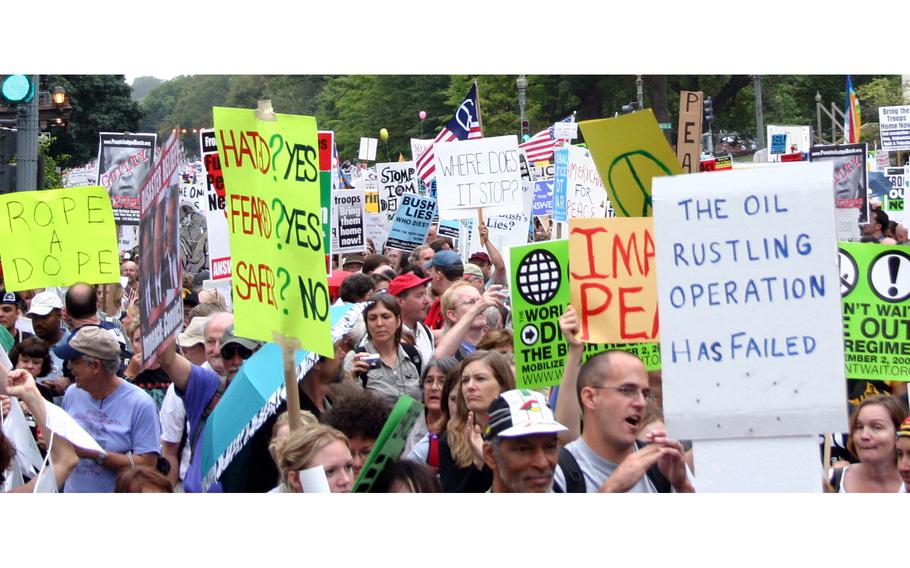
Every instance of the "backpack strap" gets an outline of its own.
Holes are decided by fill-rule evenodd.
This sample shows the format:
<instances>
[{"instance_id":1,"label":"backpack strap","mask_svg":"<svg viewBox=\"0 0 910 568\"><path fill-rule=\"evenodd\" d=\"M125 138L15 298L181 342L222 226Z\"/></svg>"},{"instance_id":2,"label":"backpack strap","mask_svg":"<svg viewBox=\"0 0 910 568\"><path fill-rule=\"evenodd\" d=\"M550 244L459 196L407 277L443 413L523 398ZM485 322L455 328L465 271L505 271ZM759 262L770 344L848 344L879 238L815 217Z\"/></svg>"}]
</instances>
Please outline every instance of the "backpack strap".
<instances>
[{"instance_id":1,"label":"backpack strap","mask_svg":"<svg viewBox=\"0 0 910 568\"><path fill-rule=\"evenodd\" d=\"M198 439L201 434L208 417L213 411L223 395L227 387L227 382L223 380L213 396L209 404L201 416L196 428L193 431L190 441L191 452L194 452Z\"/></svg>"},{"instance_id":2,"label":"backpack strap","mask_svg":"<svg viewBox=\"0 0 910 568\"><path fill-rule=\"evenodd\" d=\"M839 493L843 479L844 472L845 468L833 468L830 482L836 493Z\"/></svg>"},{"instance_id":3,"label":"backpack strap","mask_svg":"<svg viewBox=\"0 0 910 568\"><path fill-rule=\"evenodd\" d=\"M421 355L419 351L415 346L405 343L400 344L404 350L406 354L411 361L415 366L417 370L418 378L422 373L422 359Z\"/></svg>"},{"instance_id":4,"label":"backpack strap","mask_svg":"<svg viewBox=\"0 0 910 568\"><path fill-rule=\"evenodd\" d=\"M439 467L439 437L432 433L429 436L429 448L427 460L427 464L438 471Z\"/></svg>"},{"instance_id":5,"label":"backpack strap","mask_svg":"<svg viewBox=\"0 0 910 568\"><path fill-rule=\"evenodd\" d=\"M655 463L646 472L647 477L658 493L672 493L672 485L660 470L659 466ZM640 449L648 445L650 443L644 442L636 442L636 449Z\"/></svg>"},{"instance_id":6,"label":"backpack strap","mask_svg":"<svg viewBox=\"0 0 910 568\"><path fill-rule=\"evenodd\" d=\"M554 483L554 490L557 492L574 493L587 493L587 485L580 467L575 457L565 446L559 449L558 460L558 464L564 474L565 486L564 490Z\"/></svg>"}]
</instances>

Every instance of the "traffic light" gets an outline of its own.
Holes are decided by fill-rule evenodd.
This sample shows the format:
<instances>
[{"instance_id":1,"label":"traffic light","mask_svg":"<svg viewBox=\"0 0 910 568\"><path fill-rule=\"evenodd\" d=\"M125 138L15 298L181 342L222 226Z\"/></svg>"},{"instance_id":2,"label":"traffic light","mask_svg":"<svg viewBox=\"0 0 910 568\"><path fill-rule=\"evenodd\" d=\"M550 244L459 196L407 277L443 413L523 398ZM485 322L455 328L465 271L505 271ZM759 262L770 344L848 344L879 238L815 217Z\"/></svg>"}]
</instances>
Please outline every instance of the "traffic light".
<instances>
[{"instance_id":1,"label":"traffic light","mask_svg":"<svg viewBox=\"0 0 910 568\"><path fill-rule=\"evenodd\" d=\"M26 103L30 102L34 96L35 92L35 86L32 81L30 76L24 75L2 75L0 78L0 99L3 103L12 105Z\"/></svg>"},{"instance_id":2,"label":"traffic light","mask_svg":"<svg viewBox=\"0 0 910 568\"><path fill-rule=\"evenodd\" d=\"M712 99L710 97L706 97L703 102L704 116L704 120L709 123L713 122L715 118Z\"/></svg>"}]
</instances>

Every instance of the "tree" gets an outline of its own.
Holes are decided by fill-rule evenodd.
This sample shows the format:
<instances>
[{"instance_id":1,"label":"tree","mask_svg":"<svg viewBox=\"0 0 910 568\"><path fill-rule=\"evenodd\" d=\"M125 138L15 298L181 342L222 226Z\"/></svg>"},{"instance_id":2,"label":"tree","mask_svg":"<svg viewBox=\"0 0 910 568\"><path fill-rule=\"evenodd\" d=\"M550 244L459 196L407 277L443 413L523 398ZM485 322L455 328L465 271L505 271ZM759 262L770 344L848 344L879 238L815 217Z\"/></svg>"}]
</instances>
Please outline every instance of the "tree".
<instances>
[{"instance_id":1,"label":"tree","mask_svg":"<svg viewBox=\"0 0 910 568\"><path fill-rule=\"evenodd\" d=\"M134 79L132 86L132 99L136 101L140 101L150 92L162 83L163 83L163 80L149 76L144 76Z\"/></svg>"}]
</instances>

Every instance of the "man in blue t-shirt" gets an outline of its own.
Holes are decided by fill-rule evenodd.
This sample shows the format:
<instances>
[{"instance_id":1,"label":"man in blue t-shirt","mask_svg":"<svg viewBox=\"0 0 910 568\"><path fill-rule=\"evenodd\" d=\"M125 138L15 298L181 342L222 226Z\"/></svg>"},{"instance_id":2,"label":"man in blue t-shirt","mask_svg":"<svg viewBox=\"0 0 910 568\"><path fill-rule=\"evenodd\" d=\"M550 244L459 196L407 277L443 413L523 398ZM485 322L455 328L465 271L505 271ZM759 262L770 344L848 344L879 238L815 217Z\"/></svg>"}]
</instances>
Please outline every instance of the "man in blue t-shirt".
<instances>
[{"instance_id":1,"label":"man in blue t-shirt","mask_svg":"<svg viewBox=\"0 0 910 568\"><path fill-rule=\"evenodd\" d=\"M75 388L68 388L63 398L63 407L102 447L102 451L75 448L80 461L64 486L64 492L113 492L117 475L120 471L139 465L154 467L160 452L160 427L155 403L149 395L137 387L117 376L121 346L110 331L94 326L85 326L74 332L66 343L53 349L59 358L67 362L75 379Z\"/></svg>"}]
</instances>

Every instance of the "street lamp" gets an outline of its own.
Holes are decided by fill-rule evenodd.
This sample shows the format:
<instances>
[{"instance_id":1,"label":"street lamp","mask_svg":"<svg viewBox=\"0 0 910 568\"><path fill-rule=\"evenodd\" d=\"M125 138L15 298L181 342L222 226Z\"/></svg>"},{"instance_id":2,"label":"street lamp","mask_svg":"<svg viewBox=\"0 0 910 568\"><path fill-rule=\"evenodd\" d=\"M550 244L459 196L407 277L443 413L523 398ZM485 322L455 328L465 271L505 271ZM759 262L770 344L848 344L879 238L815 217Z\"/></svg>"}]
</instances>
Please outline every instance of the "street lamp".
<instances>
[{"instance_id":1,"label":"street lamp","mask_svg":"<svg viewBox=\"0 0 910 568\"><path fill-rule=\"evenodd\" d=\"M528 85L528 81L525 75L521 74L516 80L516 85L519 96L521 135L522 141L526 140L526 136L530 137L529 125L525 117L526 101L526 93Z\"/></svg>"},{"instance_id":2,"label":"street lamp","mask_svg":"<svg viewBox=\"0 0 910 568\"><path fill-rule=\"evenodd\" d=\"M52 95L53 101L60 108L64 103L66 99L66 94L64 88L58 86L54 87Z\"/></svg>"}]
</instances>

